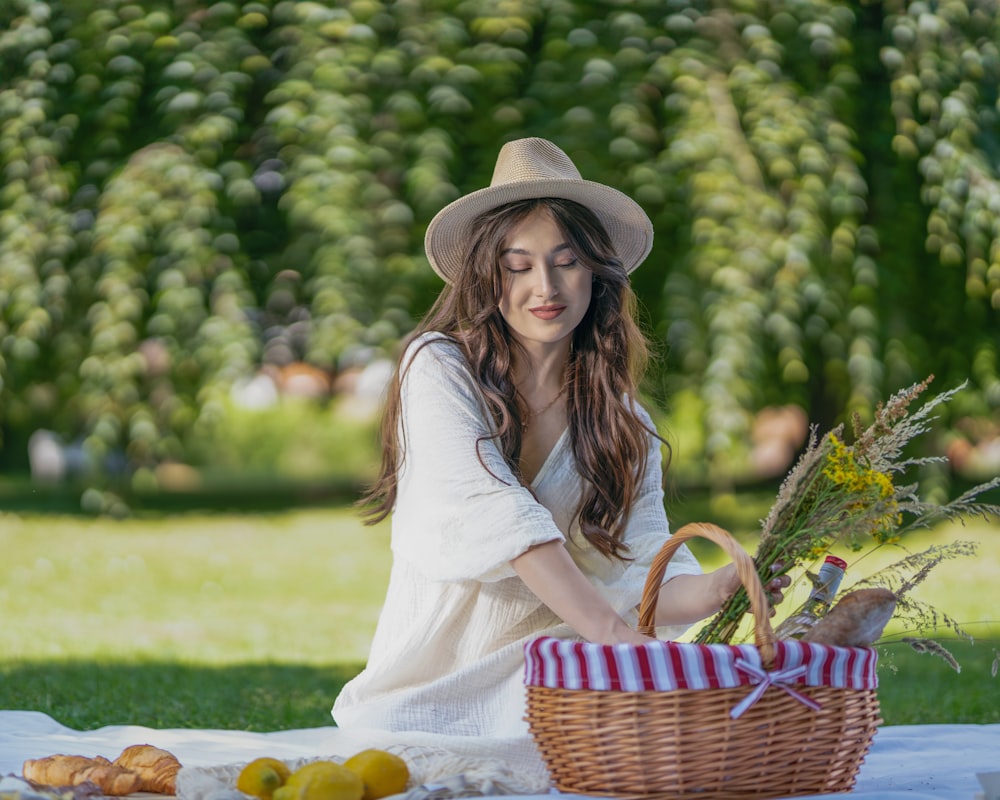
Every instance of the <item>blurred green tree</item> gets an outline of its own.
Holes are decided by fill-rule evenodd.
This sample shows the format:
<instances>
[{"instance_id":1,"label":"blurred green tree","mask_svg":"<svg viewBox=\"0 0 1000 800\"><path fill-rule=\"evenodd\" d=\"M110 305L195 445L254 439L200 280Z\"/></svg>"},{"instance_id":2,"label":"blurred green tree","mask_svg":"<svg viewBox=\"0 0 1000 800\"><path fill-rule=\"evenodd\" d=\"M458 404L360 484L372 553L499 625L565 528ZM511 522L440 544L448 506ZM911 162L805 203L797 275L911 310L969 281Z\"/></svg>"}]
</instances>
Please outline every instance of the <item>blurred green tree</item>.
<instances>
[{"instance_id":1,"label":"blurred green tree","mask_svg":"<svg viewBox=\"0 0 1000 800\"><path fill-rule=\"evenodd\" d=\"M548 136L568 151L586 176L619 186L646 207L658 230L653 254L634 280L661 354L649 393L693 431L701 478L723 485L742 470L755 414L768 405L795 404L824 426L854 411L867 418L880 397L934 372L944 387L971 380L954 413L995 418L1000 408L1000 15L997 0L836 1L570 0L149 0L6 0L0 17L0 470L24 468L26 440L39 427L80 442L94 464L130 471L206 453L191 444L219 422L230 387L260 370L304 362L333 374L391 354L439 289L422 253L422 231L441 205L486 183L500 143L524 135Z\"/></svg>"}]
</instances>

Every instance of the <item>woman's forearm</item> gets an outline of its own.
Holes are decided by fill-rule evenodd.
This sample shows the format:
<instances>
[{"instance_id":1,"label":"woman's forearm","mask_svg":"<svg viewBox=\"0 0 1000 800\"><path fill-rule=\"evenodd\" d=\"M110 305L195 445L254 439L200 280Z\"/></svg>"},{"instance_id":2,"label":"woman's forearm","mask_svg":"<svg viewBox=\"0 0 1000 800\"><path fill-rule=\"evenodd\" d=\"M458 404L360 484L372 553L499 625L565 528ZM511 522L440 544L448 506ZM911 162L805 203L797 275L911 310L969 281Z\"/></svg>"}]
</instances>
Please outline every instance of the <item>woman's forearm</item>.
<instances>
[{"instance_id":1,"label":"woman's forearm","mask_svg":"<svg viewBox=\"0 0 1000 800\"><path fill-rule=\"evenodd\" d=\"M690 624L702 620L718 612L725 600L742 585L734 565L728 564L712 572L699 575L684 574L674 577L661 586L656 609L656 625ZM775 613L773 606L783 601L784 591L790 584L790 576L782 575L769 580L764 587L766 596L770 605L768 611L772 617Z\"/></svg>"},{"instance_id":2,"label":"woman's forearm","mask_svg":"<svg viewBox=\"0 0 1000 800\"><path fill-rule=\"evenodd\" d=\"M560 541L552 541L534 547L512 560L512 567L528 588L551 610L586 640L603 644L626 642L638 643L650 640L631 629L627 624L583 574Z\"/></svg>"},{"instance_id":3,"label":"woman's forearm","mask_svg":"<svg viewBox=\"0 0 1000 800\"><path fill-rule=\"evenodd\" d=\"M658 626L690 624L704 619L716 613L724 601L739 584L734 569L729 565L718 570L703 574L684 574L675 576L661 586L657 602L656 615L656 622Z\"/></svg>"}]
</instances>

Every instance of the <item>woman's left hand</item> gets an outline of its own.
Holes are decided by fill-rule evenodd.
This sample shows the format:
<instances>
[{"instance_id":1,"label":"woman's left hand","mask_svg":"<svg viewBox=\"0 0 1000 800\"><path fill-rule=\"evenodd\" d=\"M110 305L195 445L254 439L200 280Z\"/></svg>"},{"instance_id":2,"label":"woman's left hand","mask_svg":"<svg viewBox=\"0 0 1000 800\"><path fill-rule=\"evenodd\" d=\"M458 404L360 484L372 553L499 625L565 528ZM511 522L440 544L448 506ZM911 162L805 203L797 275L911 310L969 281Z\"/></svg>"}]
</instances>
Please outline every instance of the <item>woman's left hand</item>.
<instances>
[{"instance_id":1,"label":"woman's left hand","mask_svg":"<svg viewBox=\"0 0 1000 800\"><path fill-rule=\"evenodd\" d=\"M780 604L784 598L784 591L790 584L791 580L788 575L779 575L764 583L764 589L769 605L769 616L773 617L776 613L774 606ZM721 605L732 593L742 586L734 564L728 564L717 571L720 577L723 588ZM774 564L771 572L777 572L782 568L782 564Z\"/></svg>"},{"instance_id":2,"label":"woman's left hand","mask_svg":"<svg viewBox=\"0 0 1000 800\"><path fill-rule=\"evenodd\" d=\"M769 581L764 586L765 591L770 607L769 616L773 617L776 613L775 606L781 603L784 598L784 589L790 585L792 579L786 573L775 577ZM772 572L778 572L782 567L781 563L776 563L771 566Z\"/></svg>"}]
</instances>

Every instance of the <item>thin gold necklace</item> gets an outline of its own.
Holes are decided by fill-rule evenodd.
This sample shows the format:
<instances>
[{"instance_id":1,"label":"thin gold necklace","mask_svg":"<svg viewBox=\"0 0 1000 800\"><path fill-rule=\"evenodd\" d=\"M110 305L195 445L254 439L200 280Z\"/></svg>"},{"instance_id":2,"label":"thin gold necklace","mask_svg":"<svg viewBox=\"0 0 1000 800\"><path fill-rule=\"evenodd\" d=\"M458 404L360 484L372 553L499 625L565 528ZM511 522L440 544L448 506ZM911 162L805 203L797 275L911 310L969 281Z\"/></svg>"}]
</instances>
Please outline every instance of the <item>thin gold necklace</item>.
<instances>
[{"instance_id":1,"label":"thin gold necklace","mask_svg":"<svg viewBox=\"0 0 1000 800\"><path fill-rule=\"evenodd\" d=\"M526 430L528 427L531 419L541 416L554 406L564 394L566 389L565 384L554 397L543 407L537 411L533 411L529 408L521 427Z\"/></svg>"}]
</instances>

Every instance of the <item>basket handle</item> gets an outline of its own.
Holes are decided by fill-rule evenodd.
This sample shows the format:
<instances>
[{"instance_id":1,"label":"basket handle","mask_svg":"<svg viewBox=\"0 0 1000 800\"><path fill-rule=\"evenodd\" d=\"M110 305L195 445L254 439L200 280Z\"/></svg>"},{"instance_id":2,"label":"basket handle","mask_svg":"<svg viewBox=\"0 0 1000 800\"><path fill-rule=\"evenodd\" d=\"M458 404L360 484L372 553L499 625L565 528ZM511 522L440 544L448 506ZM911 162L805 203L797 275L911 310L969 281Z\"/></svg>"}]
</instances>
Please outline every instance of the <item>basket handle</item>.
<instances>
[{"instance_id":1,"label":"basket handle","mask_svg":"<svg viewBox=\"0 0 1000 800\"><path fill-rule=\"evenodd\" d=\"M675 552L687 541L696 537L706 538L718 545L730 556L736 567L737 573L748 595L754 620L754 639L765 665L774 664L774 633L769 618L769 604L752 558L733 537L729 532L711 523L689 523L678 530L665 542L653 560L646 580L640 605L638 631L646 635L655 636L655 615L658 596L666 568Z\"/></svg>"}]
</instances>

